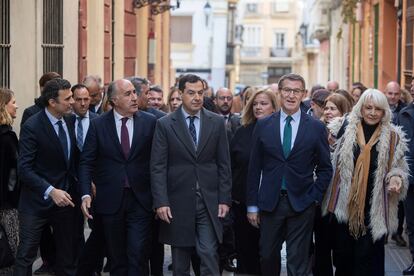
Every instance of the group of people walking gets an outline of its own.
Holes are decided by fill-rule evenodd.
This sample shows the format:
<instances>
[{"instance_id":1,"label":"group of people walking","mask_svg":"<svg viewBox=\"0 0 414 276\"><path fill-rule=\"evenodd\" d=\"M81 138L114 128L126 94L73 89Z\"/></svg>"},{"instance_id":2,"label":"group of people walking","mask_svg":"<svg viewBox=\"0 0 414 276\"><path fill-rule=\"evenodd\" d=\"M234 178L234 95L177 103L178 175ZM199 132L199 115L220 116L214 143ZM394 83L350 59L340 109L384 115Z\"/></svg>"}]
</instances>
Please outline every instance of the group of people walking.
<instances>
[{"instance_id":1,"label":"group of people walking","mask_svg":"<svg viewBox=\"0 0 414 276\"><path fill-rule=\"evenodd\" d=\"M103 257L107 257L110 275L163 275L164 243L171 246L173 275L190 275L191 263L195 275L220 275L224 269L240 274L272 276L281 274L281 244L286 243L287 275L384 275L384 247L389 235L402 236L398 232L400 203L407 197L405 206L413 205L410 169L414 144L411 140L414 125L413 104L409 102L404 109L391 95L396 83L390 83L384 92L357 84L352 91L340 90L335 82L328 83L326 88L316 85L308 94L304 78L294 73L282 76L276 87L246 87L239 96L243 107L240 114L232 112L233 94L228 88L220 88L211 96L207 95L208 83L198 76L190 74L181 76L168 94L166 106L162 103L163 93L161 87L152 87L145 78L133 77L112 81L104 91L97 77L87 76L82 84L72 85L55 73L47 73L40 81L41 95L33 106L25 110L19 140L12 127L17 107L13 91L0 88L0 185L0 221L15 257L14 266L0 270L3 275L31 275L33 262L42 243L45 232L52 232L55 259L51 270L57 275L95 275L101 273ZM414 210L405 207L410 247L414 254ZM92 230L88 240L84 239L84 216ZM414 276L414 269L411 265L404 273Z\"/></svg>"}]
</instances>

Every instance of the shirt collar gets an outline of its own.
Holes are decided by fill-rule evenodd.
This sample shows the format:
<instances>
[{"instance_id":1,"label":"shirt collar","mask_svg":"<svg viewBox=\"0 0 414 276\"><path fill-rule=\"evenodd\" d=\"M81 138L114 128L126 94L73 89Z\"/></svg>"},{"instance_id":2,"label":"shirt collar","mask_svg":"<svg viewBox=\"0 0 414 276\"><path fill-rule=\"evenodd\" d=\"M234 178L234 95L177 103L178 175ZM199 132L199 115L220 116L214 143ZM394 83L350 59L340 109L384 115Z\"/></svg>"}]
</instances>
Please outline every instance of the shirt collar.
<instances>
[{"instance_id":1,"label":"shirt collar","mask_svg":"<svg viewBox=\"0 0 414 276\"><path fill-rule=\"evenodd\" d=\"M114 109L113 108L114 118L115 116L115 121L119 121L123 118L126 117L121 115ZM130 119L134 118L131 116L132 117L127 117Z\"/></svg>"},{"instance_id":2,"label":"shirt collar","mask_svg":"<svg viewBox=\"0 0 414 276\"><path fill-rule=\"evenodd\" d=\"M48 118L52 124L53 125L55 125L58 121L62 121L64 124L64 122L63 118L59 119L58 119L49 112L47 108L45 108L45 112Z\"/></svg>"},{"instance_id":3,"label":"shirt collar","mask_svg":"<svg viewBox=\"0 0 414 276\"><path fill-rule=\"evenodd\" d=\"M89 118L89 109L84 116L81 118ZM77 119L78 118L80 117L78 114L74 113Z\"/></svg>"},{"instance_id":4,"label":"shirt collar","mask_svg":"<svg viewBox=\"0 0 414 276\"><path fill-rule=\"evenodd\" d=\"M184 117L186 120L189 116L190 117L193 115L188 114L183 107L181 109ZM200 109L194 116L197 118L200 118L201 113Z\"/></svg>"},{"instance_id":5,"label":"shirt collar","mask_svg":"<svg viewBox=\"0 0 414 276\"><path fill-rule=\"evenodd\" d=\"M301 114L301 111L299 107L299 110L293 114L291 116L293 120L293 121L298 122L300 118ZM281 117L282 121L285 121L288 115L281 109Z\"/></svg>"}]
</instances>

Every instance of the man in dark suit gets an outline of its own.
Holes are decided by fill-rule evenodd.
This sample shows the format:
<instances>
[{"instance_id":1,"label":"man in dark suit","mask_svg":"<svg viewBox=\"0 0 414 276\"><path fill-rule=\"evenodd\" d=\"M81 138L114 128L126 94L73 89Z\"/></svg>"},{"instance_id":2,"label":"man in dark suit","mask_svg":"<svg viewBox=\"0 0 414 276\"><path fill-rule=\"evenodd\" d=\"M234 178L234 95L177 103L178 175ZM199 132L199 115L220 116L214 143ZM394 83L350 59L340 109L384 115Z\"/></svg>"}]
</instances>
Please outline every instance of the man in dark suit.
<instances>
[{"instance_id":1,"label":"man in dark suit","mask_svg":"<svg viewBox=\"0 0 414 276\"><path fill-rule=\"evenodd\" d=\"M82 211L86 217L93 219L90 210L92 198L91 182L96 185L95 212L101 216L109 255L111 262L111 275L147 275L148 246L151 238L152 200L151 196L149 163L153 133L155 128L156 118L150 114L143 112L138 112L137 98L134 87L130 81L121 79L111 83L108 88L107 96L113 109L97 118L91 121L81 157L79 172L79 179L82 197Z\"/></svg>"},{"instance_id":2,"label":"man in dark suit","mask_svg":"<svg viewBox=\"0 0 414 276\"><path fill-rule=\"evenodd\" d=\"M189 275L191 254L195 248L201 260L201 275L219 275L218 256L217 251L218 243L222 241L222 227L220 219L227 215L231 201L231 177L229 153L225 127L223 118L202 108L205 88L202 79L195 75L188 74L180 78L179 85L183 102L181 107L176 111L158 120L154 138L151 156L151 183L154 205L158 215L162 221L160 229L160 242L172 245L172 254L174 275Z\"/></svg>"},{"instance_id":3,"label":"man in dark suit","mask_svg":"<svg viewBox=\"0 0 414 276\"><path fill-rule=\"evenodd\" d=\"M222 87L218 89L214 98L214 103L215 103L217 112L223 117L226 126L228 142L230 142L240 124L240 116L231 112L232 107L233 103L233 94L231 90L225 87ZM230 212L231 215L227 216L223 221L223 243L219 247L220 268L232 272L236 270L233 260L236 254L235 251L235 240L233 226L233 221L231 211Z\"/></svg>"},{"instance_id":4,"label":"man in dark suit","mask_svg":"<svg viewBox=\"0 0 414 276\"><path fill-rule=\"evenodd\" d=\"M84 219L80 208L78 209L79 225L80 246L81 252L76 275L81 276L79 275L91 276L95 271L100 272L102 267L101 263L104 257L104 247L105 245L103 235L103 230L101 225L99 225L100 220L98 219L94 220L90 225L92 230L86 243L84 243L84 237L83 233ZM72 106L74 115L76 115L71 117L71 122L75 130L76 144L80 152L82 152L87 132L88 132L90 121L98 116L98 114L89 111L90 99L89 92L84 84L75 84L71 89L73 96L74 102ZM96 226L94 222L98 222Z\"/></svg>"},{"instance_id":5,"label":"man in dark suit","mask_svg":"<svg viewBox=\"0 0 414 276\"><path fill-rule=\"evenodd\" d=\"M257 227L260 223L260 245L261 267L263 275L277 275L279 270L278 261L282 244L286 240L287 248L287 269L289 275L307 275L309 247L311 239L316 203L321 202L332 175L332 169L326 130L323 124L300 110L300 104L305 94L305 81L301 76L294 74L288 74L281 78L278 85L281 98L281 111L274 114L257 122L253 135L253 140L247 182L247 194L248 218L251 224Z\"/></svg>"},{"instance_id":6,"label":"man in dark suit","mask_svg":"<svg viewBox=\"0 0 414 276\"><path fill-rule=\"evenodd\" d=\"M43 229L50 223L53 228L56 247L56 260L55 271L57 275L74 275L76 264L76 249L75 242L78 236L74 234L75 206L72 198L76 197L76 170L75 163L77 152L73 126L62 116L70 113L73 100L69 81L62 79L53 79L48 82L44 88L42 98L43 104L46 108L29 118L22 128L20 138L20 151L18 163L19 177L22 183L22 188L19 208L20 240L16 261L14 275L32 275L32 264L35 258Z\"/></svg>"}]
</instances>

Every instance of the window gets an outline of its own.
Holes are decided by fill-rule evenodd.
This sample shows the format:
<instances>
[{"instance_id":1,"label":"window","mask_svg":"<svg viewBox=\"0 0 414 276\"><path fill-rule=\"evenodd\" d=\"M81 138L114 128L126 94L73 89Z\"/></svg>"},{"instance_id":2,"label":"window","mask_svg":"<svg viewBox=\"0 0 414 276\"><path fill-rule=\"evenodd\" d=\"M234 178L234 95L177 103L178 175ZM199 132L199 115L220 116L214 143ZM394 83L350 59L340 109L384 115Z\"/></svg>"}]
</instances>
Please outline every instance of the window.
<instances>
[{"instance_id":1,"label":"window","mask_svg":"<svg viewBox=\"0 0 414 276\"><path fill-rule=\"evenodd\" d=\"M257 13L258 11L258 4L256 3L247 3L246 6L246 12L249 13Z\"/></svg>"},{"instance_id":2,"label":"window","mask_svg":"<svg viewBox=\"0 0 414 276\"><path fill-rule=\"evenodd\" d=\"M171 42L174 43L192 43L192 16L172 16L171 19Z\"/></svg>"},{"instance_id":3,"label":"window","mask_svg":"<svg viewBox=\"0 0 414 276\"><path fill-rule=\"evenodd\" d=\"M52 71L57 72L62 75L63 71L63 47L64 49L63 40L63 0L43 0L43 38L42 42L43 54L43 71L44 73Z\"/></svg>"},{"instance_id":4,"label":"window","mask_svg":"<svg viewBox=\"0 0 414 276\"><path fill-rule=\"evenodd\" d=\"M289 10L289 0L275 0L273 4L273 11L276 12L288 12Z\"/></svg>"},{"instance_id":5,"label":"window","mask_svg":"<svg viewBox=\"0 0 414 276\"><path fill-rule=\"evenodd\" d=\"M1 26L0 31L0 87L10 87L10 46L11 48L10 41L10 0L0 0L0 22Z\"/></svg>"},{"instance_id":6,"label":"window","mask_svg":"<svg viewBox=\"0 0 414 276\"><path fill-rule=\"evenodd\" d=\"M262 45L262 26L246 25L243 34L243 46L250 47L261 47Z\"/></svg>"},{"instance_id":7,"label":"window","mask_svg":"<svg viewBox=\"0 0 414 276\"><path fill-rule=\"evenodd\" d=\"M274 47L277 49L285 49L286 45L285 44L285 32L276 31L274 34Z\"/></svg>"},{"instance_id":8,"label":"window","mask_svg":"<svg viewBox=\"0 0 414 276\"><path fill-rule=\"evenodd\" d=\"M413 65L414 38L414 1L407 1L407 11L405 20L406 24L405 45L405 63L404 68L405 84L405 88L409 90L411 83L411 76L414 74L413 69L414 63Z\"/></svg>"}]
</instances>

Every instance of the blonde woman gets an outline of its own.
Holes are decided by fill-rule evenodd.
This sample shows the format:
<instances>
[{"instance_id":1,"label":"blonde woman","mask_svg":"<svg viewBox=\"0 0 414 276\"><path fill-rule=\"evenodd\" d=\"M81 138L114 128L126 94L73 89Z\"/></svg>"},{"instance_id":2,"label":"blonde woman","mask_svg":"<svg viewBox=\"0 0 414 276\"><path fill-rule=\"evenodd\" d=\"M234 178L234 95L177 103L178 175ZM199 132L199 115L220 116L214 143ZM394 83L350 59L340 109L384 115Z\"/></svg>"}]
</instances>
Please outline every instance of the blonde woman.
<instances>
[{"instance_id":1,"label":"blonde woman","mask_svg":"<svg viewBox=\"0 0 414 276\"><path fill-rule=\"evenodd\" d=\"M242 126L237 129L230 145L230 151L232 166L232 179L233 181L232 192L234 219L235 242L237 257L238 274L260 275L259 246L259 230L248 223L246 215L246 185L247 173L250 155L250 147L252 140L252 133L258 119L260 119L270 115L279 109L275 95L269 88L252 93L243 110L242 120Z\"/></svg>"},{"instance_id":2,"label":"blonde woman","mask_svg":"<svg viewBox=\"0 0 414 276\"><path fill-rule=\"evenodd\" d=\"M18 238L18 219L17 206L19 195L19 193L16 170L17 164L18 140L16 135L12 128L13 121L16 117L17 106L14 94L10 89L0 88L0 223L6 231L7 237L13 254L16 253ZM0 269L0 275L12 275L12 270L10 266L6 268Z\"/></svg>"}]
</instances>

